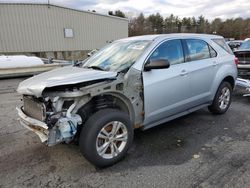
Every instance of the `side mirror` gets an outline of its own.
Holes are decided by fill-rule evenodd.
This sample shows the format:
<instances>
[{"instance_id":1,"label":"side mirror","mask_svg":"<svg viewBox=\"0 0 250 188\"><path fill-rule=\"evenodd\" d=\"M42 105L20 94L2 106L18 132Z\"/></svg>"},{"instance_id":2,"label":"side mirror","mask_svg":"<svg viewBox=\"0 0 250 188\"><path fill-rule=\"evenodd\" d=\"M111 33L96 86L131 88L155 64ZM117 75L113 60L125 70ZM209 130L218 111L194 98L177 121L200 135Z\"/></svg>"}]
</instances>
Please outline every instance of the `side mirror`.
<instances>
[{"instance_id":1,"label":"side mirror","mask_svg":"<svg viewBox=\"0 0 250 188\"><path fill-rule=\"evenodd\" d=\"M146 71L150 71L152 69L165 69L170 67L170 64L168 60L164 59L158 59L154 60L150 60L145 64L144 69Z\"/></svg>"}]
</instances>

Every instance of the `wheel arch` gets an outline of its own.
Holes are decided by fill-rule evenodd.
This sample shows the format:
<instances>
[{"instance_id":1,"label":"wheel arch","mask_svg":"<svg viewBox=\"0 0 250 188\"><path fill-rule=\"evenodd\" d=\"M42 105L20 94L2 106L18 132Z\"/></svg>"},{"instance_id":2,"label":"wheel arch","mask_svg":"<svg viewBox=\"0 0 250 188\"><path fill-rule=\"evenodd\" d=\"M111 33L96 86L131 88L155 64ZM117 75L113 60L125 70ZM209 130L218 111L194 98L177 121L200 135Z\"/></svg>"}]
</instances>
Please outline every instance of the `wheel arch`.
<instances>
[{"instance_id":1,"label":"wheel arch","mask_svg":"<svg viewBox=\"0 0 250 188\"><path fill-rule=\"evenodd\" d=\"M231 87L232 85L232 89L234 88L235 84L235 80L233 76L231 75L225 75L223 76L219 76L221 77L214 79L217 81L214 83L214 87L212 89L212 93L210 101L213 101L214 98L220 85L221 85L221 83L226 81L226 82L230 83Z\"/></svg>"},{"instance_id":2,"label":"wheel arch","mask_svg":"<svg viewBox=\"0 0 250 188\"><path fill-rule=\"evenodd\" d=\"M237 69L233 63L226 63L221 66L219 66L219 68L214 78L214 79L211 90L211 96L210 101L212 102L220 85L223 81L226 81L230 83L233 89L235 85L235 81L237 77Z\"/></svg>"},{"instance_id":3,"label":"wheel arch","mask_svg":"<svg viewBox=\"0 0 250 188\"><path fill-rule=\"evenodd\" d=\"M135 114L134 109L132 104L128 98L122 94L114 92L106 92L108 93L104 93L97 95L93 96L89 101L88 103L83 105L79 110L79 111L83 109L88 112L86 114L89 116L94 113L102 109L109 108L115 108L129 115L131 121L134 125L135 119Z\"/></svg>"},{"instance_id":4,"label":"wheel arch","mask_svg":"<svg viewBox=\"0 0 250 188\"><path fill-rule=\"evenodd\" d=\"M230 84L232 88L232 90L235 86L235 81L233 77L234 76L226 76L222 81L222 82L226 82L230 83Z\"/></svg>"},{"instance_id":5,"label":"wheel arch","mask_svg":"<svg viewBox=\"0 0 250 188\"><path fill-rule=\"evenodd\" d=\"M118 103L117 104L120 110L128 114L130 118L130 119L134 124L135 116L135 112L133 106L131 102L125 95L118 93L112 92L108 92L110 93L106 93L103 95L109 95L113 97L114 99L118 100Z\"/></svg>"}]
</instances>

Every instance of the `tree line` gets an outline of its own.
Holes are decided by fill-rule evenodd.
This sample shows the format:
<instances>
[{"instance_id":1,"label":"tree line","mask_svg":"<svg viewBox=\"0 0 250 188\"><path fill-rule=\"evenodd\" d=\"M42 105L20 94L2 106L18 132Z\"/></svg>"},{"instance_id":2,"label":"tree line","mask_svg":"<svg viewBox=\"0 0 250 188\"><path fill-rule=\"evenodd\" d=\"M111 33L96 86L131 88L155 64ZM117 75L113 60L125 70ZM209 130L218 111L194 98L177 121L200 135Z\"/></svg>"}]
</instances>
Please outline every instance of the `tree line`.
<instances>
[{"instance_id":1,"label":"tree line","mask_svg":"<svg viewBox=\"0 0 250 188\"><path fill-rule=\"evenodd\" d=\"M193 17L188 17L180 18L172 14L169 16L164 18L160 13L152 14L146 17L142 12L136 17L129 19L129 36L135 36L149 34L154 34L177 33L199 33L216 34L224 36L226 38L244 39L250 36L250 18L242 19L244 18L232 18L224 20L220 19L221 18L216 18L210 21L203 16L202 15L197 18ZM110 15L122 17L126 17L122 11L119 10L114 13L113 12L109 12Z\"/></svg>"}]
</instances>

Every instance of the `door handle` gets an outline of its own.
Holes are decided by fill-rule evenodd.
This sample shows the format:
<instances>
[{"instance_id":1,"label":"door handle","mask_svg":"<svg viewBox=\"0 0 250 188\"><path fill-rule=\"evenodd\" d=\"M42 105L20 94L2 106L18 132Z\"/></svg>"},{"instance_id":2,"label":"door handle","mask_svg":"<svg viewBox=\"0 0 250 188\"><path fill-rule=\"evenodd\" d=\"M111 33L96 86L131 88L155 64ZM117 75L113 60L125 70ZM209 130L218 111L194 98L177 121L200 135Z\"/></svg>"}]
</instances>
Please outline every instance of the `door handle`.
<instances>
[{"instance_id":1,"label":"door handle","mask_svg":"<svg viewBox=\"0 0 250 188\"><path fill-rule=\"evenodd\" d=\"M188 74L189 73L185 70L182 70L180 74L180 76L184 76Z\"/></svg>"},{"instance_id":2,"label":"door handle","mask_svg":"<svg viewBox=\"0 0 250 188\"><path fill-rule=\"evenodd\" d=\"M215 61L213 61L213 66L217 66L219 64Z\"/></svg>"}]
</instances>

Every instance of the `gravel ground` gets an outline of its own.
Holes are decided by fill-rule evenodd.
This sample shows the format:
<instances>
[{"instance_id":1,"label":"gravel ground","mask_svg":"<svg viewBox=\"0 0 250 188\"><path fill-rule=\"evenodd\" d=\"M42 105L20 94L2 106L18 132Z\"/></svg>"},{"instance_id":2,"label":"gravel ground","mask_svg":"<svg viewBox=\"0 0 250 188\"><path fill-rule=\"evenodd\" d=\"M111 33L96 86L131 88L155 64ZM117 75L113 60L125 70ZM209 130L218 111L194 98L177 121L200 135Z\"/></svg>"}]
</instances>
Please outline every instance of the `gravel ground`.
<instances>
[{"instance_id":1,"label":"gravel ground","mask_svg":"<svg viewBox=\"0 0 250 188\"><path fill-rule=\"evenodd\" d=\"M125 159L114 166L106 169L97 169L87 162L81 155L78 146L62 144L52 147L48 147L40 143L39 139L36 135L20 126L16 121L17 117L15 106L21 104L20 100L21 96L16 93L15 89L20 81L24 80L20 78L18 79L0 80L0 187L112 187L220 187L240 187L238 188L250 187L250 101L246 98L241 97L241 92L235 93L231 107L226 114L219 116L211 115L206 108L186 116L157 127L144 131L136 131L133 145Z\"/></svg>"}]
</instances>

